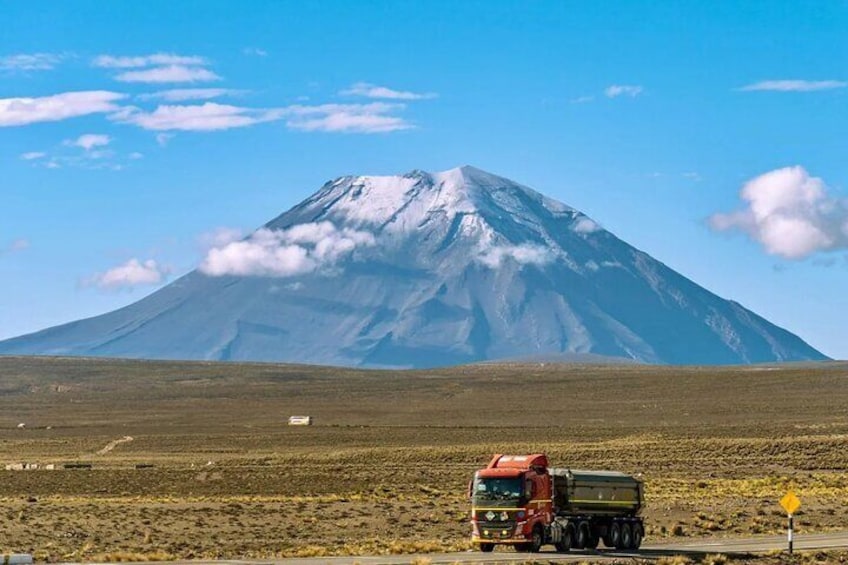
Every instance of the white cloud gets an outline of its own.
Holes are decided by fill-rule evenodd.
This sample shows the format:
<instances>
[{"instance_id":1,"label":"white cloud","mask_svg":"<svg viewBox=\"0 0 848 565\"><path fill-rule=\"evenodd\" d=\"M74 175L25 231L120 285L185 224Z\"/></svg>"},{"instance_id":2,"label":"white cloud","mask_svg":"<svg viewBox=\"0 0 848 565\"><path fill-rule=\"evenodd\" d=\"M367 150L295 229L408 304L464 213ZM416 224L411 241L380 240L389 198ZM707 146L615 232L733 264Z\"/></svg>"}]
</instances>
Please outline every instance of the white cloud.
<instances>
[{"instance_id":1,"label":"white cloud","mask_svg":"<svg viewBox=\"0 0 848 565\"><path fill-rule=\"evenodd\" d=\"M63 143L68 146L74 146L82 148L87 151L91 151L94 147L103 147L108 145L112 140L109 135L99 134L83 134L75 140L67 140Z\"/></svg>"},{"instance_id":2,"label":"white cloud","mask_svg":"<svg viewBox=\"0 0 848 565\"><path fill-rule=\"evenodd\" d=\"M684 172L686 173L682 173L682 177L686 178L695 182L699 182L703 180L703 177L697 172Z\"/></svg>"},{"instance_id":3,"label":"white cloud","mask_svg":"<svg viewBox=\"0 0 848 565\"><path fill-rule=\"evenodd\" d=\"M350 96L360 96L369 98L403 100L416 100L436 98L438 95L434 93L416 93L408 91L401 91L364 82L359 82L340 92L341 95Z\"/></svg>"},{"instance_id":4,"label":"white cloud","mask_svg":"<svg viewBox=\"0 0 848 565\"><path fill-rule=\"evenodd\" d=\"M8 244L0 248L0 256L8 254L20 252L25 250L29 248L31 244L29 240L24 238L19 238L14 240Z\"/></svg>"},{"instance_id":5,"label":"white cloud","mask_svg":"<svg viewBox=\"0 0 848 565\"><path fill-rule=\"evenodd\" d=\"M216 81L222 79L217 74L203 67L194 67L182 65L167 65L169 66L156 67L148 69L128 71L118 74L114 78L120 82L157 83L202 82Z\"/></svg>"},{"instance_id":6,"label":"white cloud","mask_svg":"<svg viewBox=\"0 0 848 565\"><path fill-rule=\"evenodd\" d=\"M729 213L717 213L709 218L709 225L716 231L740 230L762 245L767 253L790 259L802 259L822 251L848 248L848 200L831 195L822 179L810 176L803 167L795 166L773 170L748 181L739 194L745 205L742 209Z\"/></svg>"},{"instance_id":7,"label":"white cloud","mask_svg":"<svg viewBox=\"0 0 848 565\"><path fill-rule=\"evenodd\" d=\"M848 82L835 80L807 81L809 80L768 80L747 85L738 89L742 91L769 91L792 92L804 92L837 89L848 87Z\"/></svg>"},{"instance_id":8,"label":"white cloud","mask_svg":"<svg viewBox=\"0 0 848 565\"><path fill-rule=\"evenodd\" d=\"M581 234L587 234L596 232L602 229L598 224L589 218L581 215L573 225L571 229L575 232Z\"/></svg>"},{"instance_id":9,"label":"white cloud","mask_svg":"<svg viewBox=\"0 0 848 565\"><path fill-rule=\"evenodd\" d=\"M244 238L244 232L238 228L220 227L208 232L201 234L198 238L199 243L206 253L211 249L224 247L232 243L240 240Z\"/></svg>"},{"instance_id":10,"label":"white cloud","mask_svg":"<svg viewBox=\"0 0 848 565\"><path fill-rule=\"evenodd\" d=\"M192 89L175 89L140 95L137 97L141 100L163 100L169 102L180 102L194 100L206 100L226 96L235 96L244 93L245 91L233 89L215 88L196 88Z\"/></svg>"},{"instance_id":11,"label":"white cloud","mask_svg":"<svg viewBox=\"0 0 848 565\"><path fill-rule=\"evenodd\" d=\"M351 133L381 133L409 129L415 127L402 118L390 114L405 108L403 104L378 103L365 104L327 104L314 106L294 105L283 109L283 114L288 116L287 126L291 128L306 131L317 131Z\"/></svg>"},{"instance_id":12,"label":"white cloud","mask_svg":"<svg viewBox=\"0 0 848 565\"><path fill-rule=\"evenodd\" d=\"M135 125L147 130L162 131L210 131L249 126L260 123L282 119L282 110L260 110L208 102L201 105L160 105L152 112L145 112L137 108L111 116L114 120ZM163 144L157 136L157 141Z\"/></svg>"},{"instance_id":13,"label":"white cloud","mask_svg":"<svg viewBox=\"0 0 848 565\"><path fill-rule=\"evenodd\" d=\"M87 286L96 286L101 289L110 290L127 289L143 285L154 285L163 282L170 272L169 268L161 266L153 259L142 262L134 257L125 263L103 273L98 273L83 282Z\"/></svg>"},{"instance_id":14,"label":"white cloud","mask_svg":"<svg viewBox=\"0 0 848 565\"><path fill-rule=\"evenodd\" d=\"M20 155L20 159L29 161L31 160L35 160L42 159L48 155L44 152L40 152L34 151L32 152L27 152Z\"/></svg>"},{"instance_id":15,"label":"white cloud","mask_svg":"<svg viewBox=\"0 0 848 565\"><path fill-rule=\"evenodd\" d=\"M611 85L604 90L604 94L609 98L615 98L621 96L635 97L639 95L643 92L643 87L636 85Z\"/></svg>"},{"instance_id":16,"label":"white cloud","mask_svg":"<svg viewBox=\"0 0 848 565\"><path fill-rule=\"evenodd\" d=\"M112 112L118 109L114 102L127 97L123 94L106 91L80 91L35 98L12 98L0 99L0 127L17 126L41 122L57 121L90 114Z\"/></svg>"},{"instance_id":17,"label":"white cloud","mask_svg":"<svg viewBox=\"0 0 848 565\"><path fill-rule=\"evenodd\" d=\"M97 57L92 61L92 65L96 67L107 68L138 68L150 66L180 65L187 66L207 66L209 63L206 58L197 56L187 56L163 53L141 56L121 56L101 55Z\"/></svg>"},{"instance_id":18,"label":"white cloud","mask_svg":"<svg viewBox=\"0 0 848 565\"><path fill-rule=\"evenodd\" d=\"M554 253L549 249L542 246L531 244L521 244L517 245L490 245L481 250L476 260L485 266L491 269L498 269L506 261L513 261L521 265L531 265L542 266L552 262L555 258Z\"/></svg>"},{"instance_id":19,"label":"white cloud","mask_svg":"<svg viewBox=\"0 0 848 565\"><path fill-rule=\"evenodd\" d=\"M62 61L65 57L61 55L44 53L38 53L34 54L17 54L0 57L0 71L34 71L51 70Z\"/></svg>"},{"instance_id":20,"label":"white cloud","mask_svg":"<svg viewBox=\"0 0 848 565\"><path fill-rule=\"evenodd\" d=\"M158 133L155 137L157 144L163 147L167 146L168 142L175 137L175 134L163 133Z\"/></svg>"},{"instance_id":21,"label":"white cloud","mask_svg":"<svg viewBox=\"0 0 848 565\"><path fill-rule=\"evenodd\" d=\"M244 240L230 242L209 250L199 270L209 276L248 276L287 277L310 273L332 267L343 258L348 256L358 248L374 246L376 242L372 233L345 228L340 230L331 223L326 222L301 224L285 230L260 229Z\"/></svg>"},{"instance_id":22,"label":"white cloud","mask_svg":"<svg viewBox=\"0 0 848 565\"><path fill-rule=\"evenodd\" d=\"M127 157L131 160L139 160L144 158L144 154L143 154L139 152L131 152Z\"/></svg>"},{"instance_id":23,"label":"white cloud","mask_svg":"<svg viewBox=\"0 0 848 565\"><path fill-rule=\"evenodd\" d=\"M262 57L266 57L269 53L265 50L260 48L251 47L242 49L242 53L246 55L250 55Z\"/></svg>"},{"instance_id":24,"label":"white cloud","mask_svg":"<svg viewBox=\"0 0 848 565\"><path fill-rule=\"evenodd\" d=\"M591 102L593 101L595 97L593 96L581 96L570 100L569 102L573 104L581 104Z\"/></svg>"}]
</instances>

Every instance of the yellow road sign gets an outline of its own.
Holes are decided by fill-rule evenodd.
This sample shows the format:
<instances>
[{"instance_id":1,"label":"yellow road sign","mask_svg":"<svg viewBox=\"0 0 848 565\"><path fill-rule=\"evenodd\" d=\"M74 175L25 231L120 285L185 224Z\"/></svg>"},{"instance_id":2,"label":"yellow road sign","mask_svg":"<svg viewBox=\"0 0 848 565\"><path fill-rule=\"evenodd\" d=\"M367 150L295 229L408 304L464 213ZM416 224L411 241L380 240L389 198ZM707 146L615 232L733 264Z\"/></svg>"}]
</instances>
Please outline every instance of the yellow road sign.
<instances>
[{"instance_id":1,"label":"yellow road sign","mask_svg":"<svg viewBox=\"0 0 848 565\"><path fill-rule=\"evenodd\" d=\"M790 490L785 496L780 499L780 504L787 513L787 514L792 515L801 507L801 503L797 496Z\"/></svg>"}]
</instances>

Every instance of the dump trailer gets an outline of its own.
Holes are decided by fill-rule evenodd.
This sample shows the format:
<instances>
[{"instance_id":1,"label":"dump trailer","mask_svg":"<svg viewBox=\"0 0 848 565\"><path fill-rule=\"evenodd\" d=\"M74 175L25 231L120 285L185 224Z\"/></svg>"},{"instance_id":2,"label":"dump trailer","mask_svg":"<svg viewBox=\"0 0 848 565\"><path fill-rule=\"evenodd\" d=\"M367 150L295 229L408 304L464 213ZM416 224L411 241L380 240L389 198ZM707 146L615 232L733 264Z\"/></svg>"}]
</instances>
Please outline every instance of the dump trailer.
<instances>
[{"instance_id":1,"label":"dump trailer","mask_svg":"<svg viewBox=\"0 0 848 565\"><path fill-rule=\"evenodd\" d=\"M472 542L483 552L492 551L497 544L513 545L516 550L536 552L545 544L553 544L560 553L576 549L595 549L601 541L609 548L635 550L641 545L644 534L644 525L640 514L644 501L643 482L625 473L609 471L591 471L549 467L546 454L526 455L495 455L487 467L476 472L469 488L471 503Z\"/></svg>"}]
</instances>

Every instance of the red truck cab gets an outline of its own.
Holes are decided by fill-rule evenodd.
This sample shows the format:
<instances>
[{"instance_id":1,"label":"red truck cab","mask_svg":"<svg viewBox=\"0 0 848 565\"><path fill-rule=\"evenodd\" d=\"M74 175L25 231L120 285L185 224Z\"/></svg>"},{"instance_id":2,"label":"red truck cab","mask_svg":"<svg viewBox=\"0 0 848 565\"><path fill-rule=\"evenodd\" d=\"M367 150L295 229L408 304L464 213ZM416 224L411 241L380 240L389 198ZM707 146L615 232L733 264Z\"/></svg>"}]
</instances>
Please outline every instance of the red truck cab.
<instances>
[{"instance_id":1,"label":"red truck cab","mask_svg":"<svg viewBox=\"0 0 848 565\"><path fill-rule=\"evenodd\" d=\"M552 520L552 503L551 482L547 475L548 460L545 454L513 456L497 454L486 468L476 472L470 488L472 533L472 542L479 545L481 551L492 551L495 544L511 544L520 550L535 550L543 544L545 528Z\"/></svg>"}]
</instances>

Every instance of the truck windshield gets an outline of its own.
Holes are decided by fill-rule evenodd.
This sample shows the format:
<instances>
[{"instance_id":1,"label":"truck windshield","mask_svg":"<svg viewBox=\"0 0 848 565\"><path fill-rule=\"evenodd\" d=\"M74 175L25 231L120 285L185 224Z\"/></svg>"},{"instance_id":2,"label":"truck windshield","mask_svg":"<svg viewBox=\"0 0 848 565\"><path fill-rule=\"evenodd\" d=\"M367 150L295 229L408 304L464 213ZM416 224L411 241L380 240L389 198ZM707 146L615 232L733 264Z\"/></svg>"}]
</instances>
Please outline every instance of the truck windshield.
<instances>
[{"instance_id":1,"label":"truck windshield","mask_svg":"<svg viewBox=\"0 0 848 565\"><path fill-rule=\"evenodd\" d=\"M520 498L522 493L520 478L510 478L506 479L494 478L475 478L473 485L473 502L477 503L484 501L512 501L517 503Z\"/></svg>"}]
</instances>

